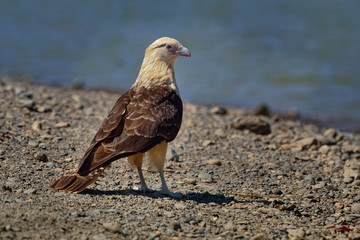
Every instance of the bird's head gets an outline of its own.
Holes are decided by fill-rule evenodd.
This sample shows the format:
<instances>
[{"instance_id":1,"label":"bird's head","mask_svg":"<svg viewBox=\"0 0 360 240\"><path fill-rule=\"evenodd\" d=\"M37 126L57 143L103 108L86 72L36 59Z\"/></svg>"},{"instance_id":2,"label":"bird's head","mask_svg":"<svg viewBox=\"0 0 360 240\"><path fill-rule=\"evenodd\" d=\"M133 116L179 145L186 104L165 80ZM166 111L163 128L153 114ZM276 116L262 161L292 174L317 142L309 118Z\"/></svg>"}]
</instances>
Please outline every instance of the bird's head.
<instances>
[{"instance_id":1,"label":"bird's head","mask_svg":"<svg viewBox=\"0 0 360 240\"><path fill-rule=\"evenodd\" d=\"M146 50L146 56L159 60L171 63L173 63L175 59L179 56L181 56L190 57L191 55L190 51L186 48L179 42L175 39L167 37L162 37L153 42Z\"/></svg>"},{"instance_id":2,"label":"bird's head","mask_svg":"<svg viewBox=\"0 0 360 240\"><path fill-rule=\"evenodd\" d=\"M179 43L177 40L167 37L163 37L158 39L149 46L146 50L144 59L137 79L134 85L136 87L144 87L148 88L154 85L169 85L176 87L174 71L174 63L175 59L179 56L183 56L190 57L191 55L190 51Z\"/></svg>"}]
</instances>

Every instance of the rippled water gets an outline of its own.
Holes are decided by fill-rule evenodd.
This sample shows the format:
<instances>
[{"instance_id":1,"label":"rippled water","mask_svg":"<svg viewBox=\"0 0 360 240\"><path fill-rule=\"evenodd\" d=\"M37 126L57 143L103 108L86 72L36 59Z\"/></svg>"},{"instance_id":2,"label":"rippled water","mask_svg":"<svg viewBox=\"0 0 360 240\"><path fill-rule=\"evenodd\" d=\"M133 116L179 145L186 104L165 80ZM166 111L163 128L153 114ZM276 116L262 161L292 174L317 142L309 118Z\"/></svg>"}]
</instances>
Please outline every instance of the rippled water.
<instances>
[{"instance_id":1,"label":"rippled water","mask_svg":"<svg viewBox=\"0 0 360 240\"><path fill-rule=\"evenodd\" d=\"M46 1L0 1L0 75L30 74L40 83L69 85L81 81L85 87L123 90L131 86L137 75L143 56L145 48L156 39L163 36L171 36L181 41L192 53L192 58L178 58L176 65L176 74L182 97L188 101L210 104L220 104L251 107L264 103L276 110L285 111L290 108L296 110L307 116L323 119L338 119L343 126L360 127L360 1L321 0L315 1L293 1L289 0L261 1L114 1L82 1L78 0Z\"/></svg>"}]
</instances>

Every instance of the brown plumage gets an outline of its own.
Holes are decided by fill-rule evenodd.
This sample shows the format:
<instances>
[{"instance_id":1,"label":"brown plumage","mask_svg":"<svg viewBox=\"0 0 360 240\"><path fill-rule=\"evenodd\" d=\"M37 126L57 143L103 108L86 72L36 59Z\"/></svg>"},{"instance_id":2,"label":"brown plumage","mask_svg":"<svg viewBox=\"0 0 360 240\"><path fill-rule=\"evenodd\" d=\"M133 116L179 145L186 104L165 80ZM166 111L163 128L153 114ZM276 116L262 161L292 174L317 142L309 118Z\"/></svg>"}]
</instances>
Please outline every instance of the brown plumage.
<instances>
[{"instance_id":1,"label":"brown plumage","mask_svg":"<svg viewBox=\"0 0 360 240\"><path fill-rule=\"evenodd\" d=\"M81 160L76 171L69 172L52 184L50 188L72 192L80 192L95 181L111 162L121 158L128 157L129 164L137 168L141 183L142 190L148 190L142 172L142 164L145 153L147 154L150 162L159 172L162 183L162 190L169 193L163 173L167 144L175 138L180 128L182 117L182 102L179 95L174 74L174 62L177 56L190 56L190 52L175 39L165 37L157 40L148 47L137 79L132 88L121 96L115 104L94 137L88 149Z\"/></svg>"}]
</instances>

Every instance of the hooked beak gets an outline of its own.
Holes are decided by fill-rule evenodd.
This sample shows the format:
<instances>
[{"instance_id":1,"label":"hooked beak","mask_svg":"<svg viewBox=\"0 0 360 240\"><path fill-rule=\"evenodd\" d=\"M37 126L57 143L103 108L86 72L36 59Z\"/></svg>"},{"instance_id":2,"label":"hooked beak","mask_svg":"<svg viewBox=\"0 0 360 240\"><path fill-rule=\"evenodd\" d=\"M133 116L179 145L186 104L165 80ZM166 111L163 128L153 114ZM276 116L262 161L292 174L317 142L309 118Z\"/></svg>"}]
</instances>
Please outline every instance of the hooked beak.
<instances>
[{"instance_id":1,"label":"hooked beak","mask_svg":"<svg viewBox=\"0 0 360 240\"><path fill-rule=\"evenodd\" d=\"M191 53L190 52L187 48L183 47L181 49L176 52L179 56L191 57Z\"/></svg>"}]
</instances>

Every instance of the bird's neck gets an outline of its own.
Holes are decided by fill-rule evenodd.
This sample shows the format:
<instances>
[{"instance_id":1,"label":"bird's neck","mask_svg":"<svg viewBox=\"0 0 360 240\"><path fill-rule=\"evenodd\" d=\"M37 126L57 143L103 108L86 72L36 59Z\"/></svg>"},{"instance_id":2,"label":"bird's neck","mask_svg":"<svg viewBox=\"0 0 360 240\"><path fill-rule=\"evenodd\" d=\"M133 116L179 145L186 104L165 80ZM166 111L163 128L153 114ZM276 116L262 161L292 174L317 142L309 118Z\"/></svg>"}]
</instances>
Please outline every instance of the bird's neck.
<instances>
[{"instance_id":1,"label":"bird's neck","mask_svg":"<svg viewBox=\"0 0 360 240\"><path fill-rule=\"evenodd\" d=\"M178 90L175 78L174 67L174 61L166 62L160 59L153 58L149 58L145 57L142 64L140 71L135 83L134 83L133 87L140 88L151 88L155 86L168 86L172 88L178 92Z\"/></svg>"}]
</instances>

